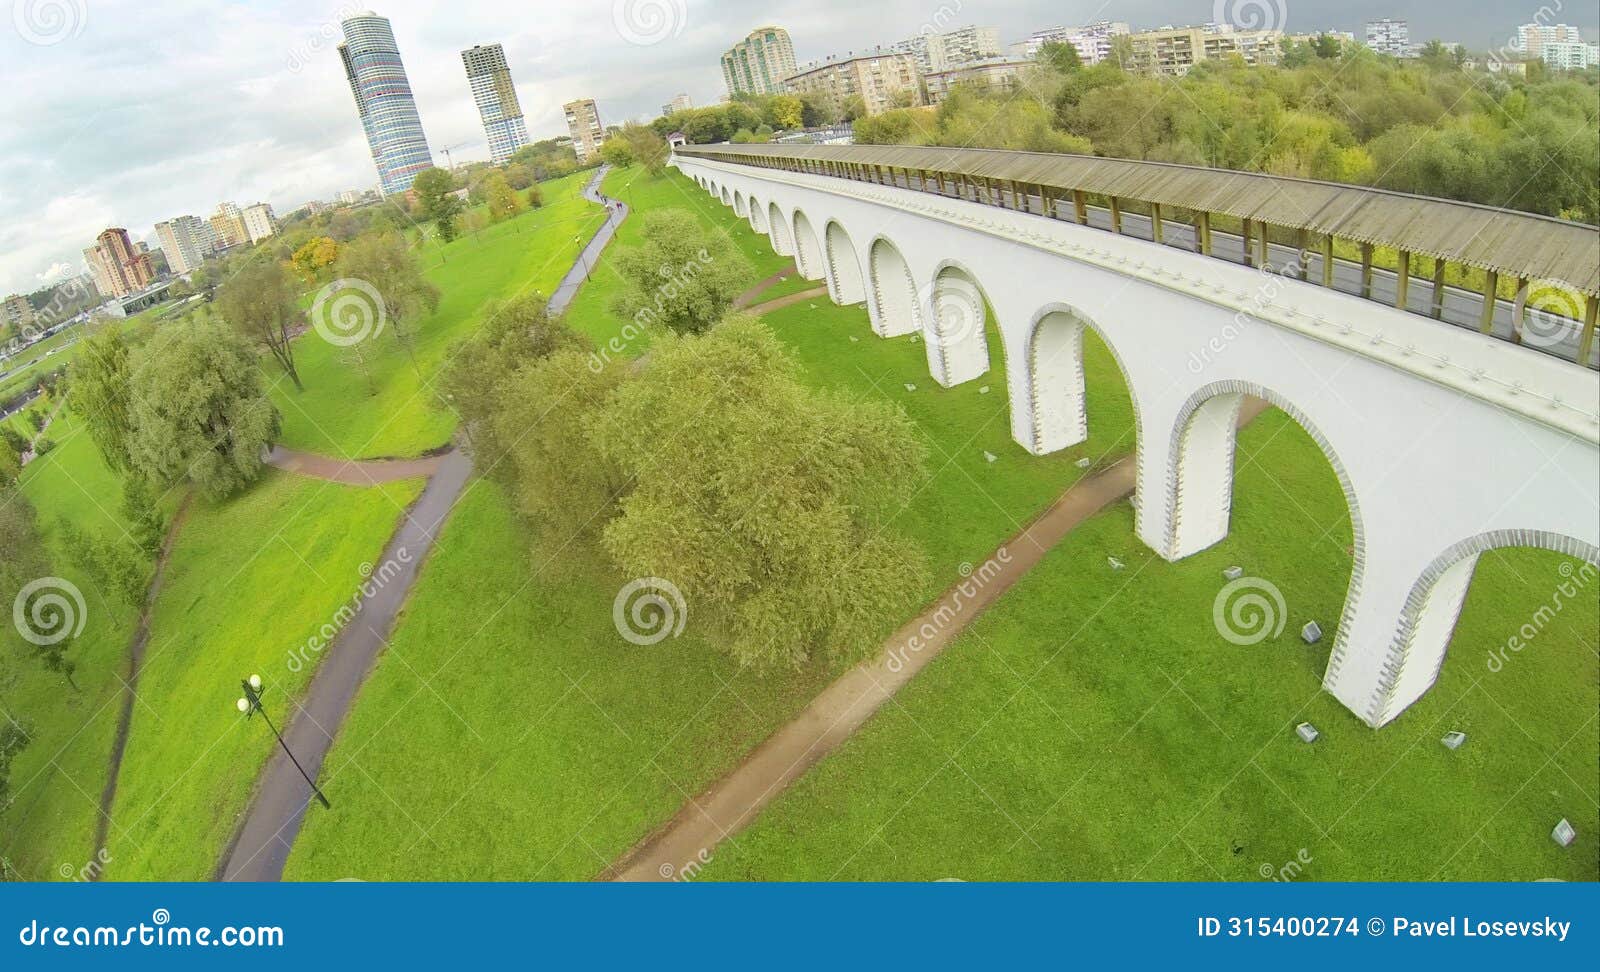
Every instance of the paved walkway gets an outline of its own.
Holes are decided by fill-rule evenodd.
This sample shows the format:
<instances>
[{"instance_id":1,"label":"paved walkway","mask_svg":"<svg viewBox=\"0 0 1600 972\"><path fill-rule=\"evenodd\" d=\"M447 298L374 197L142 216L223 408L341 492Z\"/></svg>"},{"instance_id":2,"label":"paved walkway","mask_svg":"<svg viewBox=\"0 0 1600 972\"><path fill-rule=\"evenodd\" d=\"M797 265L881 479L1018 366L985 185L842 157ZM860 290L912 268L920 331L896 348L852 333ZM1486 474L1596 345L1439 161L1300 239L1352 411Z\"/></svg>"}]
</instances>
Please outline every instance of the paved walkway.
<instances>
[{"instance_id":1,"label":"paved walkway","mask_svg":"<svg viewBox=\"0 0 1600 972\"><path fill-rule=\"evenodd\" d=\"M288 717L283 739L314 780L369 670L384 649L397 617L441 526L465 486L472 469L470 460L457 449L440 458L437 471L386 547L381 562L399 567L390 580L357 605L353 615L326 652L302 700ZM220 878L231 881L278 881L313 793L280 746L266 765L243 820L218 870ZM268 694L267 703L283 719L284 696ZM337 808L338 793L329 796ZM265 726L250 731L268 732Z\"/></svg>"},{"instance_id":2,"label":"paved walkway","mask_svg":"<svg viewBox=\"0 0 1600 972\"><path fill-rule=\"evenodd\" d=\"M791 260L787 267L764 279L735 298L732 304L733 309L743 309L752 304L762 293L799 272L796 266Z\"/></svg>"},{"instance_id":3,"label":"paved walkway","mask_svg":"<svg viewBox=\"0 0 1600 972\"><path fill-rule=\"evenodd\" d=\"M816 287L742 308L747 312L758 316L806 301L822 297L826 298L829 292L825 284Z\"/></svg>"},{"instance_id":4,"label":"paved walkway","mask_svg":"<svg viewBox=\"0 0 1600 972\"><path fill-rule=\"evenodd\" d=\"M796 717L765 740L739 766L679 810L675 817L609 868L605 876L622 881L668 881L692 863L697 869L721 841L746 828L766 805L858 730L894 693L904 686L1080 523L1114 503L1133 495L1137 461L1130 455L1073 485L1045 512L1004 544L980 567L893 634L878 656L851 669L822 691ZM1265 401L1248 398L1239 419L1241 427L1268 407Z\"/></svg>"},{"instance_id":5,"label":"paved walkway","mask_svg":"<svg viewBox=\"0 0 1600 972\"><path fill-rule=\"evenodd\" d=\"M584 248L579 258L563 278L549 301L548 308L552 314L563 312L591 273L604 249L614 236L616 229L629 213L629 207L624 203L606 196L600 192L600 184L611 166L601 165L583 191L584 197L607 207L606 220Z\"/></svg>"},{"instance_id":6,"label":"paved walkway","mask_svg":"<svg viewBox=\"0 0 1600 972\"><path fill-rule=\"evenodd\" d=\"M307 477L357 486L371 486L410 478L429 477L436 473L446 458L442 455L408 460L345 460L273 446L266 457L267 465Z\"/></svg>"}]
</instances>

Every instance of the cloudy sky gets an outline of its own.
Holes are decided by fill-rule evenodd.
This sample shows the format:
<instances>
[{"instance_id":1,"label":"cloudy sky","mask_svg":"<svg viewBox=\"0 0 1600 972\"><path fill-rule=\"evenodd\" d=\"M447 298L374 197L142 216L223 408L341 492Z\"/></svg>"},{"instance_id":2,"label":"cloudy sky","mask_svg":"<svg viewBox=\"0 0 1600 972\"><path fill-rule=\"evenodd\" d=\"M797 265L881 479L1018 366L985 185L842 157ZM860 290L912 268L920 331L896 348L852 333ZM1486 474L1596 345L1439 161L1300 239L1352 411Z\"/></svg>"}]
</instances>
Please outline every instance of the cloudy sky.
<instances>
[{"instance_id":1,"label":"cloudy sky","mask_svg":"<svg viewBox=\"0 0 1600 972\"><path fill-rule=\"evenodd\" d=\"M105 226L123 225L137 238L151 238L155 221L189 213L207 217L221 200L269 202L282 213L345 188L375 187L376 178L337 55L338 21L365 6L353 0L234 2L175 0L0 0L11 7L0 24L0 294L30 291L82 265L81 249ZM894 41L931 24L997 24L1008 43L1042 27L1110 18L1145 27L1261 16L1295 31L1333 28L1357 31L1367 18L1392 15L1410 20L1414 40L1438 37L1483 48L1498 44L1542 4L1593 38L1600 15L1593 0L1217 0L811 0L786 4L730 0L578 0L525 2L376 0L376 11L391 19L430 143L441 164L447 146L457 162L488 157L458 52L477 43L503 43L533 138L564 133L560 105L579 96L596 98L606 123L653 115L679 90L705 105L723 96L718 54L757 25L776 22L791 31L800 61Z\"/></svg>"}]
</instances>

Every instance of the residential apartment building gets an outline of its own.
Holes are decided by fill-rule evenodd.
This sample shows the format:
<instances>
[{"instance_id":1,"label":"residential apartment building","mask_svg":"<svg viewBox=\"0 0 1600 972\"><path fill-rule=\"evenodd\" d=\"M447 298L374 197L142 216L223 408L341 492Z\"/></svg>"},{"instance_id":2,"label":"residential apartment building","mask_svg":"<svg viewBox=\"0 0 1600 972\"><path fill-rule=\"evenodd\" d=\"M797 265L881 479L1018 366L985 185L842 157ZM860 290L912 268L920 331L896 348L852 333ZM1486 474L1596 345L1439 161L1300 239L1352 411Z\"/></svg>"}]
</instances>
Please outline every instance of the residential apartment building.
<instances>
[{"instance_id":1,"label":"residential apartment building","mask_svg":"<svg viewBox=\"0 0 1600 972\"><path fill-rule=\"evenodd\" d=\"M176 274L187 274L200 266L215 250L215 235L209 223L190 214L155 224L157 241L166 258L171 271Z\"/></svg>"},{"instance_id":2,"label":"residential apartment building","mask_svg":"<svg viewBox=\"0 0 1600 972\"><path fill-rule=\"evenodd\" d=\"M810 66L789 78L784 85L787 91L798 94L809 92L833 96L842 105L855 96L861 98L867 115L875 115L894 107L921 104L921 76L915 59L911 54L882 51L838 60L830 60L814 66Z\"/></svg>"},{"instance_id":3,"label":"residential apartment building","mask_svg":"<svg viewBox=\"0 0 1600 972\"><path fill-rule=\"evenodd\" d=\"M345 42L337 46L385 196L409 190L416 175L434 164L389 19L367 11L341 21Z\"/></svg>"},{"instance_id":4,"label":"residential apartment building","mask_svg":"<svg viewBox=\"0 0 1600 972\"><path fill-rule=\"evenodd\" d=\"M491 161L497 164L507 161L515 151L530 142L524 119L501 44L476 45L461 52L470 87L484 127L490 151Z\"/></svg>"},{"instance_id":5,"label":"residential apartment building","mask_svg":"<svg viewBox=\"0 0 1600 972\"><path fill-rule=\"evenodd\" d=\"M693 104L689 95L685 93L680 93L669 102L662 106L661 113L663 117L682 111L686 111L692 108Z\"/></svg>"},{"instance_id":6,"label":"residential apartment building","mask_svg":"<svg viewBox=\"0 0 1600 972\"><path fill-rule=\"evenodd\" d=\"M275 235L278 229L278 223L270 205L259 202L244 209L241 216L248 239L253 244L261 240Z\"/></svg>"},{"instance_id":7,"label":"residential apartment building","mask_svg":"<svg viewBox=\"0 0 1600 972\"><path fill-rule=\"evenodd\" d=\"M590 98L566 103L563 108L573 147L580 162L586 162L597 155L599 148L605 137L605 131L598 112L597 103Z\"/></svg>"},{"instance_id":8,"label":"residential apartment building","mask_svg":"<svg viewBox=\"0 0 1600 972\"><path fill-rule=\"evenodd\" d=\"M1132 34L1130 26L1124 22L1099 21L1094 23L1072 28L1056 27L1034 32L1024 43L1027 47L1027 57L1036 57L1039 49L1046 43L1064 43L1074 47L1082 64L1092 66L1110 58L1114 37Z\"/></svg>"},{"instance_id":9,"label":"residential apartment building","mask_svg":"<svg viewBox=\"0 0 1600 972\"><path fill-rule=\"evenodd\" d=\"M1377 53L1403 58L1414 56L1409 36L1408 21L1385 18L1366 22L1365 27L1365 42L1367 47Z\"/></svg>"},{"instance_id":10,"label":"residential apartment building","mask_svg":"<svg viewBox=\"0 0 1600 972\"><path fill-rule=\"evenodd\" d=\"M1180 77L1202 61L1238 55L1249 65L1277 63L1282 32L1277 30L1236 30L1225 25L1208 25L1204 27L1179 27L1132 33L1129 42L1134 69L1144 73Z\"/></svg>"},{"instance_id":11,"label":"residential apartment building","mask_svg":"<svg viewBox=\"0 0 1600 972\"><path fill-rule=\"evenodd\" d=\"M36 319L32 307L27 298L21 295L13 294L6 297L0 308L0 321L7 325L16 332L20 333L21 329L32 327Z\"/></svg>"},{"instance_id":12,"label":"residential apartment building","mask_svg":"<svg viewBox=\"0 0 1600 972\"><path fill-rule=\"evenodd\" d=\"M796 72L796 63L792 41L787 31L777 26L763 26L756 29L722 55L721 64L726 87L730 95L745 93L764 94L782 94L784 81Z\"/></svg>"},{"instance_id":13,"label":"residential apartment building","mask_svg":"<svg viewBox=\"0 0 1600 972\"><path fill-rule=\"evenodd\" d=\"M215 249L220 249L228 247L242 245L251 241L239 207L231 202L221 202L218 207L217 211L209 220L213 232Z\"/></svg>"},{"instance_id":14,"label":"residential apartment building","mask_svg":"<svg viewBox=\"0 0 1600 972\"><path fill-rule=\"evenodd\" d=\"M940 105L955 87L962 85L986 88L998 93L1008 93L1015 89L1019 73L1032 63L1025 59L997 58L972 63L949 69L928 74L924 78L927 100L930 105Z\"/></svg>"},{"instance_id":15,"label":"residential apartment building","mask_svg":"<svg viewBox=\"0 0 1600 972\"><path fill-rule=\"evenodd\" d=\"M1540 56L1546 65L1553 68L1567 70L1580 70L1600 66L1600 45L1578 41L1546 41L1542 44Z\"/></svg>"},{"instance_id":16,"label":"residential apartment building","mask_svg":"<svg viewBox=\"0 0 1600 972\"><path fill-rule=\"evenodd\" d=\"M920 72L924 75L950 69L977 61L1001 57L1004 52L997 27L969 25L952 31L941 33L926 31L891 45L891 52L912 55Z\"/></svg>"},{"instance_id":17,"label":"residential apartment building","mask_svg":"<svg viewBox=\"0 0 1600 972\"><path fill-rule=\"evenodd\" d=\"M1535 23L1518 25L1516 39L1511 43L1512 48L1524 54L1530 59L1543 59L1544 49L1546 43L1583 43L1579 28L1563 24L1550 25Z\"/></svg>"},{"instance_id":18,"label":"residential apartment building","mask_svg":"<svg viewBox=\"0 0 1600 972\"><path fill-rule=\"evenodd\" d=\"M125 297L143 290L152 283L154 276L149 255L138 251L124 228L107 228L97 238L96 243L83 251L98 290L104 296Z\"/></svg>"}]
</instances>

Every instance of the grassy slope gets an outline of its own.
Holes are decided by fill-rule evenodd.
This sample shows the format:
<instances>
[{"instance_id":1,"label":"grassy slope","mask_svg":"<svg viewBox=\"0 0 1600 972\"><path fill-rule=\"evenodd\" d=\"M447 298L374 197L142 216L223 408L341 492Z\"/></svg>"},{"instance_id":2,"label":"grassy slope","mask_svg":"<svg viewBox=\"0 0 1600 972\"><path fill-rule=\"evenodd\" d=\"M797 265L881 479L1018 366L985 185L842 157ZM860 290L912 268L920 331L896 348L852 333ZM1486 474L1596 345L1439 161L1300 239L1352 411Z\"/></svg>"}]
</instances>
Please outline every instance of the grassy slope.
<instances>
[{"instance_id":1,"label":"grassy slope","mask_svg":"<svg viewBox=\"0 0 1600 972\"><path fill-rule=\"evenodd\" d=\"M456 512L414 592L389 649L405 662L377 667L327 762L344 812L311 816L287 869L291 878L579 879L592 876L716 777L808 700L835 671L819 664L798 675L764 681L738 672L689 628L683 638L649 648L629 646L615 632L609 610L622 579L542 547L531 552L503 497L491 483L478 482ZM960 561L977 561L1082 473L1071 461L1084 450L1036 461L1009 440L1001 371L960 389L941 391L927 376L925 349L907 339L886 342L871 336L864 308L836 308L824 301L814 310L803 304L770 317L817 384L902 403L929 439L929 475L906 483L907 504L894 523L927 546L936 569L927 594L955 579ZM1131 424L1131 407L1108 354L1096 346L1090 364L1097 449L1109 448ZM731 211L702 208L695 189L676 180L640 180L630 189L637 214L665 206L693 207L712 225L733 226ZM591 336L604 332L607 276L603 266L572 307L572 315ZM732 236L751 255L751 283L785 265L759 237ZM985 448L1002 458L986 463Z\"/></svg>"},{"instance_id":2,"label":"grassy slope","mask_svg":"<svg viewBox=\"0 0 1600 972\"><path fill-rule=\"evenodd\" d=\"M197 500L174 550L154 616L133 722L113 810L109 875L115 879L204 879L211 873L259 771L275 744L264 726L246 722L234 708L238 679L255 671L268 683L267 704L282 719L286 696L301 692L312 671L289 672L285 659L353 595L362 577L358 565L375 561L404 508L421 490L420 480L367 489L340 486L269 470L251 490L220 505Z\"/></svg>"},{"instance_id":3,"label":"grassy slope","mask_svg":"<svg viewBox=\"0 0 1600 972\"><path fill-rule=\"evenodd\" d=\"M34 507L55 569L82 592L86 608L84 626L71 651L79 691L70 690L60 676L47 673L30 658L7 653L0 655L0 710L30 725L33 741L16 759L11 769L12 803L0 817L0 852L25 879L57 879L64 868L73 873L91 859L98 805L117 717L127 645L137 618L137 610L108 595L66 559L53 527L63 519L106 537L121 537L126 526L119 512L120 484L69 412L63 412L49 432L59 446L23 470L22 490Z\"/></svg>"},{"instance_id":4,"label":"grassy slope","mask_svg":"<svg viewBox=\"0 0 1600 972\"><path fill-rule=\"evenodd\" d=\"M1497 674L1486 669L1488 653L1552 596L1562 558L1539 551L1507 551L1484 556L1439 683L1393 725L1373 733L1318 687L1349 574L1349 522L1335 478L1313 442L1281 412L1272 411L1243 433L1233 529L1221 546L1168 565L1137 543L1126 503L1086 523L835 756L814 770L705 870L708 879L1125 879L1252 880L1304 859L1302 879L1596 879L1596 599L1575 603ZM1215 634L1210 607L1230 563L1277 583L1289 607L1283 635L1253 647L1233 647ZM1562 815L1575 822L1580 842L1563 851L1547 835ZM1302 645L1296 631L1312 617L1330 631L1317 647ZM1292 734L1302 719L1321 727L1323 738L1308 747ZM1465 730L1470 740L1454 753L1438 743L1447 729ZM1124 573L1107 569L1108 554L1129 563Z\"/></svg>"},{"instance_id":5,"label":"grassy slope","mask_svg":"<svg viewBox=\"0 0 1600 972\"><path fill-rule=\"evenodd\" d=\"M273 399L284 416L282 442L287 446L340 457L415 456L447 443L457 418L427 385L447 360L449 348L472 328L486 303L530 291L551 294L581 248L603 221L601 209L581 197L581 189L593 173L581 172L543 185L545 205L504 223L440 246L431 242L423 253L429 279L439 287L442 299L435 314L409 325L414 335L416 365L389 328L374 339L371 363L373 394L351 351L330 345L311 329L295 340L294 348L305 391L297 392L274 362L264 359L263 366L273 384Z\"/></svg>"}]
</instances>

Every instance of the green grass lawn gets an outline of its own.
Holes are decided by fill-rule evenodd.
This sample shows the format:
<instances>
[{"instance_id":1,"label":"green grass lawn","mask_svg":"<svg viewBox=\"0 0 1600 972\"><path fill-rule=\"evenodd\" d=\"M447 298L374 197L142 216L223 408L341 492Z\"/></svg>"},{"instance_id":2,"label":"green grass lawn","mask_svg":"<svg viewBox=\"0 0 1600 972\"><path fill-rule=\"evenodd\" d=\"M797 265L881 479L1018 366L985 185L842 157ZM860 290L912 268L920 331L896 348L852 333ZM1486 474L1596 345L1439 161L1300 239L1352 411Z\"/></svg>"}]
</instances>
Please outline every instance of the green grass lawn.
<instances>
[{"instance_id":1,"label":"green grass lawn","mask_svg":"<svg viewBox=\"0 0 1600 972\"><path fill-rule=\"evenodd\" d=\"M266 704L282 720L287 698L301 692L313 673L310 665L295 673L287 668L288 655L354 595L364 575L358 567L375 562L405 507L421 490L420 480L367 489L342 486L270 470L247 492L217 505L196 499L176 544L155 610L132 726L113 809L107 875L118 880L204 880L212 873L260 770L276 744L264 725L246 721L234 708L239 678L258 672L267 683Z\"/></svg>"},{"instance_id":2,"label":"green grass lawn","mask_svg":"<svg viewBox=\"0 0 1600 972\"><path fill-rule=\"evenodd\" d=\"M528 292L552 293L582 247L604 221L601 209L581 197L581 190L593 173L581 172L543 185L545 204L516 218L443 245L431 242L421 251L428 278L442 291L437 311L420 322L410 322L415 360L401 345L392 327L370 339L370 384L351 350L333 346L311 329L294 341L295 360L306 390L299 393L271 359L262 360L274 400L283 415L282 444L295 448L340 457L364 458L419 455L447 444L458 418L430 387L453 346L477 325L486 303Z\"/></svg>"},{"instance_id":3,"label":"green grass lawn","mask_svg":"<svg viewBox=\"0 0 1600 972\"><path fill-rule=\"evenodd\" d=\"M120 514L120 480L105 464L70 412L64 411L49 431L58 447L23 469L20 490L34 506L42 537L57 574L79 589L85 607L83 628L68 654L75 663L77 690L27 656L0 652L0 718L14 718L29 726L32 738L10 769L12 804L0 814L0 854L19 875L30 880L57 879L77 871L92 859L98 804L119 709L127 649L138 611L102 589L68 560L55 526L63 519L102 537L123 537L126 525Z\"/></svg>"},{"instance_id":4,"label":"green grass lawn","mask_svg":"<svg viewBox=\"0 0 1600 972\"><path fill-rule=\"evenodd\" d=\"M1132 508L1124 503L1083 525L837 753L766 810L755 826L721 848L701 879L820 880L1259 880L1294 862L1301 880L1596 879L1597 865L1596 601L1574 602L1500 673L1486 669L1488 654L1552 596L1563 557L1529 549L1484 556L1439 683L1397 721L1375 733L1319 688L1349 573L1349 525L1338 483L1313 441L1276 409L1242 432L1233 529L1223 544L1174 565L1155 557L1134 537ZM1210 609L1230 563L1277 583L1289 608L1283 635L1253 647L1234 647L1216 634ZM1577 826L1579 843L1560 849L1548 835L1563 815ZM1297 635L1307 619L1320 620L1329 634L1310 648ZM1300 720L1319 726L1324 736L1308 747L1293 734ZM1451 728L1468 732L1467 744L1452 753L1438 741ZM1108 555L1128 563L1124 572L1108 569Z\"/></svg>"}]
</instances>

